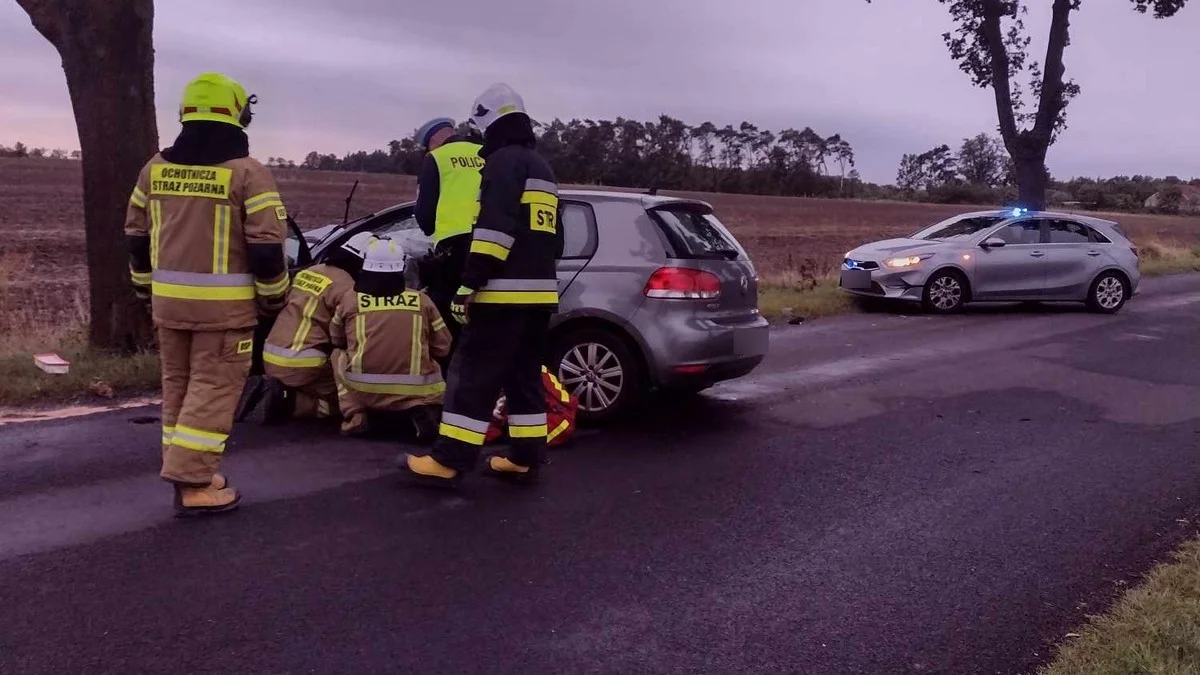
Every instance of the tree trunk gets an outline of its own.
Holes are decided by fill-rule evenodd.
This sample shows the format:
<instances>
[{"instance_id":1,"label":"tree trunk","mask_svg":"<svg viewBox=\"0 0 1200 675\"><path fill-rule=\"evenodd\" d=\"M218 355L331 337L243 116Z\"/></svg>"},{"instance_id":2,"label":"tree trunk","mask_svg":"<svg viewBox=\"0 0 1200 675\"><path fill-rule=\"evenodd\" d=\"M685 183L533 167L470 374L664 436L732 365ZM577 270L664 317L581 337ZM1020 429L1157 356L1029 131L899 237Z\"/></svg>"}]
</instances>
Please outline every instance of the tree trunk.
<instances>
[{"instance_id":1,"label":"tree trunk","mask_svg":"<svg viewBox=\"0 0 1200 675\"><path fill-rule=\"evenodd\" d=\"M1018 205L1033 211L1044 210L1046 205L1047 174L1045 166L1044 150L1042 154L1035 152L1016 153L1013 158L1015 175L1018 187Z\"/></svg>"},{"instance_id":2,"label":"tree trunk","mask_svg":"<svg viewBox=\"0 0 1200 675\"><path fill-rule=\"evenodd\" d=\"M92 346L112 350L129 351L151 344L153 335L147 310L133 295L128 272L128 254L123 227L129 195L141 167L159 148L154 106L152 26L153 0L94 0L86 3L69 0L17 0L30 16L36 29L54 45L61 56L81 146L90 315L89 340Z\"/></svg>"}]
</instances>

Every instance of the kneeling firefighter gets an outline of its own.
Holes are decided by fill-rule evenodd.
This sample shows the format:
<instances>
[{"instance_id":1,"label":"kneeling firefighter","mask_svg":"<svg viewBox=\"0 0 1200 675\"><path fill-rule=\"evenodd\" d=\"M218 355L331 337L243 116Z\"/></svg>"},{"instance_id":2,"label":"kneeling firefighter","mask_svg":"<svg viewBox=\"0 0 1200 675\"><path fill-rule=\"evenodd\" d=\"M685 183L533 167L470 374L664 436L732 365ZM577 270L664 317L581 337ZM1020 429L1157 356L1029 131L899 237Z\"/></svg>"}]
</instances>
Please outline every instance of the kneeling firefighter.
<instances>
[{"instance_id":1,"label":"kneeling firefighter","mask_svg":"<svg viewBox=\"0 0 1200 675\"><path fill-rule=\"evenodd\" d=\"M462 283L452 303L452 314L465 326L450 365L448 388L437 441L428 455L402 455L401 467L425 484L452 486L475 465L486 438L493 409L502 388L506 395L508 433L512 441L510 452L487 457L485 474L524 483L535 481L544 458L547 439L547 413L541 371L546 352L550 319L558 304L556 259L562 243L558 222L558 187L551 167L535 150L536 139L521 97L505 84L490 86L475 102L471 120L484 134L480 212L473 231Z\"/></svg>"},{"instance_id":2,"label":"kneeling firefighter","mask_svg":"<svg viewBox=\"0 0 1200 675\"><path fill-rule=\"evenodd\" d=\"M238 82L218 73L204 73L186 86L178 113L183 128L173 145L152 157L142 169L130 197L125 230L129 242L132 282L139 295L150 298L162 365L162 478L174 485L177 515L226 512L239 504L240 496L217 471L233 424L235 411L252 363L253 332L260 315L273 316L281 309L289 285L284 248L287 214L271 172L250 156L246 132L255 100Z\"/></svg>"},{"instance_id":3,"label":"kneeling firefighter","mask_svg":"<svg viewBox=\"0 0 1200 675\"><path fill-rule=\"evenodd\" d=\"M450 347L451 337L445 322L429 297L419 290L407 290L405 276L408 259L401 246L389 238L372 236L368 241L362 270L352 292L341 296L331 327L332 343L346 351L337 353L335 364L339 387L339 401L343 417L342 432L348 434L359 434L368 431L368 413L401 413L412 427L419 442L431 442L436 433L439 408L442 404L445 386L440 367L433 359L446 355Z\"/></svg>"},{"instance_id":4,"label":"kneeling firefighter","mask_svg":"<svg viewBox=\"0 0 1200 675\"><path fill-rule=\"evenodd\" d=\"M362 251L370 234L364 232L332 251L324 263L314 265L297 273L289 290L287 303L274 324L263 348L264 369L267 377L266 423L274 423L289 418L323 418L339 415L337 391L331 356L334 349L331 337L331 324L342 295L354 292L354 286L362 267Z\"/></svg>"},{"instance_id":5,"label":"kneeling firefighter","mask_svg":"<svg viewBox=\"0 0 1200 675\"><path fill-rule=\"evenodd\" d=\"M435 242L434 251L428 264L429 276L426 285L429 295L443 316L449 317L451 302L459 286L471 239L471 230L479 211L480 170L484 163L479 154L481 145L473 139L455 134L455 122L448 118L437 118L423 125L417 134L417 142L427 152L418 173L418 190L414 215L421 230ZM449 328L456 344L460 329L456 322L450 322Z\"/></svg>"}]
</instances>

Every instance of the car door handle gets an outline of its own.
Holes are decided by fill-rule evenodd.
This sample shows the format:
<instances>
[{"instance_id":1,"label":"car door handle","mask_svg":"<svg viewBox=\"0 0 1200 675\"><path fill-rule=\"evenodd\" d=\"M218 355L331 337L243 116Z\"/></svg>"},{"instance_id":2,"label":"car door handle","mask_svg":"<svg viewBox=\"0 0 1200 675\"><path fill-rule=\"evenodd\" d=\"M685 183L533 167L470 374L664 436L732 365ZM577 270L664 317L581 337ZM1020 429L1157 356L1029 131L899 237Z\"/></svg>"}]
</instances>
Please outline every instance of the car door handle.
<instances>
[{"instance_id":1,"label":"car door handle","mask_svg":"<svg viewBox=\"0 0 1200 675\"><path fill-rule=\"evenodd\" d=\"M1045 254L1039 251L1035 251L1030 253L1030 256L1035 257L1043 257Z\"/></svg>"},{"instance_id":2,"label":"car door handle","mask_svg":"<svg viewBox=\"0 0 1200 675\"><path fill-rule=\"evenodd\" d=\"M1095 257L1100 255L1100 252L1096 251L1088 251L1087 254L1089 256Z\"/></svg>"}]
</instances>

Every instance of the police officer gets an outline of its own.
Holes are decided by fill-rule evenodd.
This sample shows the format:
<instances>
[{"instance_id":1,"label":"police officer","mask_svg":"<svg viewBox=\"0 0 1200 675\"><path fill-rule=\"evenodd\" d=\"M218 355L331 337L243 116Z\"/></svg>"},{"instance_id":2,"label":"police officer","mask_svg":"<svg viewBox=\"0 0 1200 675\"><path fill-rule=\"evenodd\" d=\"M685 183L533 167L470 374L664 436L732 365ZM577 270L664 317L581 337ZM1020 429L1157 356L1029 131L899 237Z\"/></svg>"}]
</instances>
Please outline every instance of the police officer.
<instances>
[{"instance_id":1,"label":"police officer","mask_svg":"<svg viewBox=\"0 0 1200 675\"><path fill-rule=\"evenodd\" d=\"M511 450L487 458L484 474L523 483L536 481L547 443L546 405L541 376L550 319L558 304L555 261L562 241L558 226L558 188L551 167L535 150L536 139L521 96L505 84L494 84L476 99L470 121L484 134L480 211L472 235L461 284L451 303L451 315L464 325L460 343L452 359L438 438L428 455L401 455L401 468L426 484L455 486L465 472L473 470L488 430L491 414L501 389L505 390Z\"/></svg>"},{"instance_id":2,"label":"police officer","mask_svg":"<svg viewBox=\"0 0 1200 675\"><path fill-rule=\"evenodd\" d=\"M479 209L480 170L484 163L479 154L479 143L456 134L454 121L448 118L437 118L423 125L417 135L417 141L427 152L419 171L415 216L421 230L436 243L429 266L430 277L424 285L442 315L449 317L450 303L459 285L470 242L470 233ZM461 326L451 320L448 324L455 343Z\"/></svg>"},{"instance_id":3,"label":"police officer","mask_svg":"<svg viewBox=\"0 0 1200 675\"><path fill-rule=\"evenodd\" d=\"M260 315L275 315L282 308L289 285L284 248L287 215L272 173L250 156L245 128L251 122L251 106L256 100L237 81L218 73L204 73L186 86L179 111L182 130L172 146L153 156L142 169L130 197L125 227L129 244L132 283L140 296L150 298L162 364L162 478L174 485L177 515L219 513L236 507L241 497L217 471L233 422L234 412L251 365L254 328Z\"/></svg>"}]
</instances>

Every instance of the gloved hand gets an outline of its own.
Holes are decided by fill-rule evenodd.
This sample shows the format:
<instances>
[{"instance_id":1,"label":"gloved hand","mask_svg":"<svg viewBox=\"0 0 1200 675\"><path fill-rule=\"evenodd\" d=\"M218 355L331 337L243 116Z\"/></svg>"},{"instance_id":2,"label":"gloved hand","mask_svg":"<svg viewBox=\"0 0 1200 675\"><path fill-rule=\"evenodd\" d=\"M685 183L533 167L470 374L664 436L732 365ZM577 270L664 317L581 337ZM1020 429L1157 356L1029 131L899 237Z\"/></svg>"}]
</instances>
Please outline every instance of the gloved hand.
<instances>
[{"instance_id":1,"label":"gloved hand","mask_svg":"<svg viewBox=\"0 0 1200 675\"><path fill-rule=\"evenodd\" d=\"M451 301L450 308L453 317L459 324L466 325L468 322L468 310L473 298L474 290L461 285L456 294Z\"/></svg>"}]
</instances>

